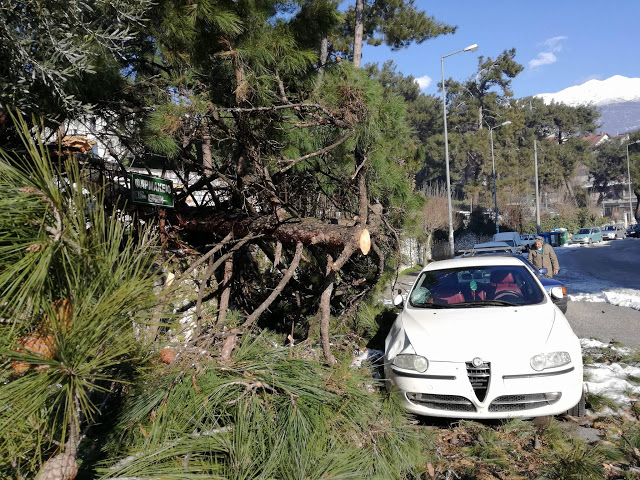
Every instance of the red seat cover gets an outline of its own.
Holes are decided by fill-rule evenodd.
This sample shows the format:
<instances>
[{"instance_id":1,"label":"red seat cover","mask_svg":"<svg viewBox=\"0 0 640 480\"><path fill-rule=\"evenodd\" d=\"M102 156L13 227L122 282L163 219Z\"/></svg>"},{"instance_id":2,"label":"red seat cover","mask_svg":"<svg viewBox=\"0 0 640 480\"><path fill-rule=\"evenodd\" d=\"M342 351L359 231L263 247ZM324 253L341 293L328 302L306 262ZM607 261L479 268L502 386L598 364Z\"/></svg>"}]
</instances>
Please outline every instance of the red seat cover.
<instances>
[{"instance_id":1,"label":"red seat cover","mask_svg":"<svg viewBox=\"0 0 640 480\"><path fill-rule=\"evenodd\" d=\"M512 274L511 271L505 270L496 270L491 273L489 290L490 294L490 297L495 299L498 294L503 291L512 291L522 295L521 291Z\"/></svg>"}]
</instances>

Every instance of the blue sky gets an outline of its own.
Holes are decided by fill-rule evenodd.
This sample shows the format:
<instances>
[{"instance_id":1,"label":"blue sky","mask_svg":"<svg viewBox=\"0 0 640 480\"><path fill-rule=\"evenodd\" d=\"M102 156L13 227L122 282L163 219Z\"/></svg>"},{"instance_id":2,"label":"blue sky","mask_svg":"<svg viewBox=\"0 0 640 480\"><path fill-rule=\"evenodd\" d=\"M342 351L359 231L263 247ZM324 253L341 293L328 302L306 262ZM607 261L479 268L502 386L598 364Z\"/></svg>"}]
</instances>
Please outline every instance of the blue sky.
<instances>
[{"instance_id":1,"label":"blue sky","mask_svg":"<svg viewBox=\"0 0 640 480\"><path fill-rule=\"evenodd\" d=\"M511 82L515 97L556 92L592 79L604 80L614 75L640 78L640 0L617 0L610 2L599 0L496 0L492 1L458 0L416 0L417 8L445 23L458 26L457 33L440 37L394 52L385 46L375 47L365 46L363 50L363 64L393 59L399 72L423 79L423 93L438 94L437 84L441 81L441 57L475 43L479 45L478 51L460 53L444 59L445 77L461 81L476 75L478 55L494 58L507 49L516 48L516 60L526 69Z\"/></svg>"}]
</instances>

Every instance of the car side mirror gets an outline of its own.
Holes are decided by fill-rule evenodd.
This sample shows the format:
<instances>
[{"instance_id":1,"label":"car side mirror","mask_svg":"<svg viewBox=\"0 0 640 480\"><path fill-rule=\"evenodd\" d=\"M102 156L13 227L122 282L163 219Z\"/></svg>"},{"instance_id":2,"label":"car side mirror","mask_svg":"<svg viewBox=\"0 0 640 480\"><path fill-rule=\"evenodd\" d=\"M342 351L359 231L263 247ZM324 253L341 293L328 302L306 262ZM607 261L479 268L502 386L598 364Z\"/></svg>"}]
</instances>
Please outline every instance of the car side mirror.
<instances>
[{"instance_id":1,"label":"car side mirror","mask_svg":"<svg viewBox=\"0 0 640 480\"><path fill-rule=\"evenodd\" d=\"M560 299L563 298L563 292L562 287L553 287L550 289L550 293L552 297L556 299Z\"/></svg>"},{"instance_id":2,"label":"car side mirror","mask_svg":"<svg viewBox=\"0 0 640 480\"><path fill-rule=\"evenodd\" d=\"M402 295L401 294L397 294L393 299L393 304L396 308L400 309L403 308L404 304L404 299Z\"/></svg>"},{"instance_id":3,"label":"car side mirror","mask_svg":"<svg viewBox=\"0 0 640 480\"><path fill-rule=\"evenodd\" d=\"M540 274L545 275L548 273L548 269L544 267L539 269Z\"/></svg>"}]
</instances>

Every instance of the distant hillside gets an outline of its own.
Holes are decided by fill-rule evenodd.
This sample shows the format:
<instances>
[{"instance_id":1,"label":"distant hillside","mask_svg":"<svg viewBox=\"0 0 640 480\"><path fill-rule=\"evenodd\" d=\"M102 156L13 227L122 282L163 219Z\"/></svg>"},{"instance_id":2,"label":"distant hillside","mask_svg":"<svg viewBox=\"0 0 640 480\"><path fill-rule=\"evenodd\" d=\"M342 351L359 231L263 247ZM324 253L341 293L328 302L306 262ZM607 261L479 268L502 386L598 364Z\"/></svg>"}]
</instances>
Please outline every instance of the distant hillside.
<instances>
[{"instance_id":1,"label":"distant hillside","mask_svg":"<svg viewBox=\"0 0 640 480\"><path fill-rule=\"evenodd\" d=\"M635 131L640 129L640 101L631 102L614 103L597 107L602 116L600 120L602 124L600 131L613 135L626 133Z\"/></svg>"}]
</instances>

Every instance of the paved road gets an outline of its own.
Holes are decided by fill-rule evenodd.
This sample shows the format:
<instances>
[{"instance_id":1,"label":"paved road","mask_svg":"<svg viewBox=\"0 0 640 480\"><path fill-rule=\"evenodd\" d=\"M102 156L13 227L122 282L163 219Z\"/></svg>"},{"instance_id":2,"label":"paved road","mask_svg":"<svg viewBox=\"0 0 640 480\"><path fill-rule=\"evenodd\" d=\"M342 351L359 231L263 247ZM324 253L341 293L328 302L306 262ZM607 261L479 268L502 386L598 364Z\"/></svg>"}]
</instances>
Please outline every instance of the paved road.
<instances>
[{"instance_id":1,"label":"paved road","mask_svg":"<svg viewBox=\"0 0 640 480\"><path fill-rule=\"evenodd\" d=\"M604 290L622 290L638 297L640 304L640 239L629 239L604 242L598 245L555 248L560 264L560 273L556 278L564 283L570 296L576 298L601 295ZM581 338L594 338L604 342L616 341L631 347L640 348L640 311L603 302L581 301L570 301L566 316L575 332ZM395 287L408 291L417 277L417 273L402 276Z\"/></svg>"},{"instance_id":2,"label":"paved road","mask_svg":"<svg viewBox=\"0 0 640 480\"><path fill-rule=\"evenodd\" d=\"M603 290L621 290L640 299L640 239L630 238L623 240L611 241L596 245L564 248L556 248L561 269L557 279L563 281L570 296L577 297L602 294ZM630 308L617 306L602 302L570 301L566 316L578 336L583 337L595 338L604 342L617 341L631 347L640 348L640 311Z\"/></svg>"}]
</instances>

